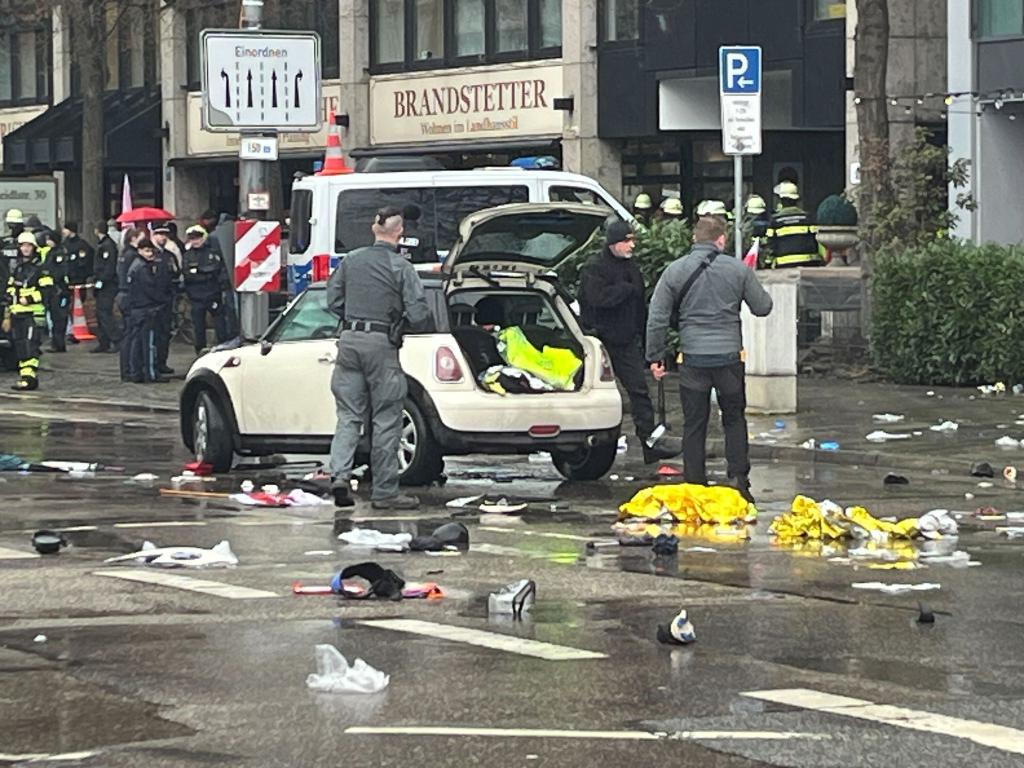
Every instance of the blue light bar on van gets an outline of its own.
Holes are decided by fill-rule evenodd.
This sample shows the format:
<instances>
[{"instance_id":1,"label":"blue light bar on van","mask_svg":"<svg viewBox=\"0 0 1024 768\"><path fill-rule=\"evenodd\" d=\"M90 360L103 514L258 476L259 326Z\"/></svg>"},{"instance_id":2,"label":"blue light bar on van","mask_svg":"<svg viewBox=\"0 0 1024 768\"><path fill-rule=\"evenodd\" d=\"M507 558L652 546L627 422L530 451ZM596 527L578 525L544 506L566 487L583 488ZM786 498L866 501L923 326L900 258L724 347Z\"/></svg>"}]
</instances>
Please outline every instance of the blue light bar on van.
<instances>
[{"instance_id":1,"label":"blue light bar on van","mask_svg":"<svg viewBox=\"0 0 1024 768\"><path fill-rule=\"evenodd\" d=\"M531 170L546 170L559 168L559 162L554 156L528 156L514 159L510 164L511 166Z\"/></svg>"}]
</instances>

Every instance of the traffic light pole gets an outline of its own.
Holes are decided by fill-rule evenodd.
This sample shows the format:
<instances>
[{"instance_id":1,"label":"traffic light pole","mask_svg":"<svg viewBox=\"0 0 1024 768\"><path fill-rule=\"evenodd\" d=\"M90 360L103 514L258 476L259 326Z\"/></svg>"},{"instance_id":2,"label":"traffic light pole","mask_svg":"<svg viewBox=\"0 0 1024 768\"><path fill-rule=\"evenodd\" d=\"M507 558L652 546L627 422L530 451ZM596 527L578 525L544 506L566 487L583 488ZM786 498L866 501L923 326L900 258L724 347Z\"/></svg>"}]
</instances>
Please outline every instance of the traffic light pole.
<instances>
[{"instance_id":1,"label":"traffic light pole","mask_svg":"<svg viewBox=\"0 0 1024 768\"><path fill-rule=\"evenodd\" d=\"M269 167L266 160L239 159L239 206L240 218L260 219L266 216L270 200ZM239 309L240 331L243 338L255 339L262 335L269 324L269 294L264 292L239 292ZM263 0L242 0L240 28L250 30L262 29L263 13ZM262 132L242 131L241 138L243 142L247 137L262 136ZM240 257L236 252L235 259Z\"/></svg>"}]
</instances>

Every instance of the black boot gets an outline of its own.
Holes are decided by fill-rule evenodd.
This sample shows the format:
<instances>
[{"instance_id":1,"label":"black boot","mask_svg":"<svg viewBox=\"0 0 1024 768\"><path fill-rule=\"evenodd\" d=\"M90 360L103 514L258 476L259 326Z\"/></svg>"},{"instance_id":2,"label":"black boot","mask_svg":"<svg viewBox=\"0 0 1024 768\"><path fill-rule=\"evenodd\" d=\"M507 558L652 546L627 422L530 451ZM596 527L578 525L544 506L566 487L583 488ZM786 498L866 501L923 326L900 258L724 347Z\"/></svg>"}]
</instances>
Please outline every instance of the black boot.
<instances>
[{"instance_id":1,"label":"black boot","mask_svg":"<svg viewBox=\"0 0 1024 768\"><path fill-rule=\"evenodd\" d=\"M740 475L732 479L733 486L749 504L756 504L755 500L750 489L751 485L749 480L749 476L745 475Z\"/></svg>"},{"instance_id":2,"label":"black boot","mask_svg":"<svg viewBox=\"0 0 1024 768\"><path fill-rule=\"evenodd\" d=\"M642 441L643 455L645 464L652 464L658 461L673 458L679 455L682 451L682 442L681 438L662 436L653 446L648 446L646 441Z\"/></svg>"},{"instance_id":3,"label":"black boot","mask_svg":"<svg viewBox=\"0 0 1024 768\"><path fill-rule=\"evenodd\" d=\"M339 508L351 508L355 506L355 503L351 496L350 489L346 486L338 486L333 489L333 494L335 506Z\"/></svg>"}]
</instances>

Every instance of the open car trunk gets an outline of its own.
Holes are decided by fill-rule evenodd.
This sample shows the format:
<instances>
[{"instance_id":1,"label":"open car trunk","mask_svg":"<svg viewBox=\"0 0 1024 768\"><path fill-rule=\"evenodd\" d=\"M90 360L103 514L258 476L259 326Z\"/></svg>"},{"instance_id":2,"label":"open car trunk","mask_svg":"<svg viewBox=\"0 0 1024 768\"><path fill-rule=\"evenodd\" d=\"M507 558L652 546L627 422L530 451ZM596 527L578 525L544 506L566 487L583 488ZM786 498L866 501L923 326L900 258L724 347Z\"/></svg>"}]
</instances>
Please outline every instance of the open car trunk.
<instances>
[{"instance_id":1,"label":"open car trunk","mask_svg":"<svg viewBox=\"0 0 1024 768\"><path fill-rule=\"evenodd\" d=\"M485 390L510 394L544 394L548 392L578 391L583 386L587 362L582 344L562 317L552 298L543 290L515 287L468 288L454 291L448 295L450 330L463 352L479 387ZM502 340L515 342L517 338L525 339L539 354L518 355L516 344L503 344ZM569 353L579 362L574 373L567 374L572 365ZM523 371L529 376L517 375L516 370ZM547 386L538 385L537 378Z\"/></svg>"}]
</instances>

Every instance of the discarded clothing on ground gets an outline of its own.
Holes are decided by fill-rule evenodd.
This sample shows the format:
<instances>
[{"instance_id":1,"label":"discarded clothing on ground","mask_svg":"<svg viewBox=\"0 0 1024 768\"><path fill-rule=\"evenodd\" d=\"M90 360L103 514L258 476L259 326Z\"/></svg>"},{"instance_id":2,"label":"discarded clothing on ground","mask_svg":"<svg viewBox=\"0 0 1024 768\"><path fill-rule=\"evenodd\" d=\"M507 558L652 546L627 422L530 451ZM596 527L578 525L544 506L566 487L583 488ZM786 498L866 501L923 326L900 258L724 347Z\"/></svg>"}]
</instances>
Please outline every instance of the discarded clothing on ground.
<instances>
[{"instance_id":1,"label":"discarded clothing on ground","mask_svg":"<svg viewBox=\"0 0 1024 768\"><path fill-rule=\"evenodd\" d=\"M453 551L469 549L469 532L464 524L457 522L450 522L437 527L429 536L418 536L412 539L409 546L413 551L430 552Z\"/></svg>"},{"instance_id":2,"label":"discarded clothing on ground","mask_svg":"<svg viewBox=\"0 0 1024 768\"><path fill-rule=\"evenodd\" d=\"M297 487L286 494L268 492L262 490L249 493L236 493L229 496L232 501L249 506L272 507L324 506L331 505L331 502Z\"/></svg>"},{"instance_id":3,"label":"discarded clothing on ground","mask_svg":"<svg viewBox=\"0 0 1024 768\"><path fill-rule=\"evenodd\" d=\"M345 657L332 645L322 644L315 647L317 672L307 676L307 686L312 690L329 693L354 693L369 694L376 693L386 688L390 680L389 676L374 668L358 657L351 666Z\"/></svg>"},{"instance_id":4,"label":"discarded clothing on ground","mask_svg":"<svg viewBox=\"0 0 1024 768\"><path fill-rule=\"evenodd\" d=\"M143 543L141 550L130 554L108 558L104 562L110 564L131 562L161 567L175 567L206 568L235 566L239 562L237 557L232 551L228 541L224 540L210 549L184 546L158 547L148 540Z\"/></svg>"},{"instance_id":5,"label":"discarded clothing on ground","mask_svg":"<svg viewBox=\"0 0 1024 768\"><path fill-rule=\"evenodd\" d=\"M696 641L695 631L686 610L682 609L668 625L657 625L657 638L660 643L672 645L687 645Z\"/></svg>"},{"instance_id":6,"label":"discarded clothing on ground","mask_svg":"<svg viewBox=\"0 0 1024 768\"><path fill-rule=\"evenodd\" d=\"M391 534L381 532L374 529L356 529L338 534L338 539L353 547L367 548L385 552L405 552L409 550L409 545L413 537L408 533Z\"/></svg>"},{"instance_id":7,"label":"discarded clothing on ground","mask_svg":"<svg viewBox=\"0 0 1024 768\"><path fill-rule=\"evenodd\" d=\"M569 391L573 389L575 375L583 364L572 350L547 346L537 349L528 339L520 327L503 328L498 334L498 350L508 365L533 375L559 390Z\"/></svg>"},{"instance_id":8,"label":"discarded clothing on ground","mask_svg":"<svg viewBox=\"0 0 1024 768\"><path fill-rule=\"evenodd\" d=\"M100 471L109 468L105 465L100 463L73 461L56 461L30 462L16 455L10 454L0 454L0 471L39 472L68 473L82 473Z\"/></svg>"},{"instance_id":9,"label":"discarded clothing on ground","mask_svg":"<svg viewBox=\"0 0 1024 768\"><path fill-rule=\"evenodd\" d=\"M676 523L710 523L722 525L738 522L752 522L756 520L757 511L755 506L747 502L737 490L722 486L705 486L693 484L661 485L640 490L630 501L620 506L619 520L634 518L649 520L661 520L667 513Z\"/></svg>"},{"instance_id":10,"label":"discarded clothing on ground","mask_svg":"<svg viewBox=\"0 0 1024 768\"><path fill-rule=\"evenodd\" d=\"M536 596L536 584L532 580L524 579L507 585L496 592L489 595L488 602L488 614L505 615L510 614L515 618L522 618L523 611L529 611L535 602Z\"/></svg>"},{"instance_id":11,"label":"discarded clothing on ground","mask_svg":"<svg viewBox=\"0 0 1024 768\"><path fill-rule=\"evenodd\" d=\"M892 540L908 540L920 535L930 538L937 538L946 535L957 535L956 523L946 510L934 510L919 518L909 518L896 522L879 520L863 507L852 507L845 509L828 500L819 503L805 496L796 496L789 512L778 517L772 523L770 531L781 539L807 538L812 539L835 540L850 538L882 543Z\"/></svg>"},{"instance_id":12,"label":"discarded clothing on ground","mask_svg":"<svg viewBox=\"0 0 1024 768\"><path fill-rule=\"evenodd\" d=\"M490 367L479 375L478 380L482 387L487 390L501 395L514 394L540 394L555 391L555 387L543 380L525 371L513 366L503 366L498 365Z\"/></svg>"}]
</instances>

